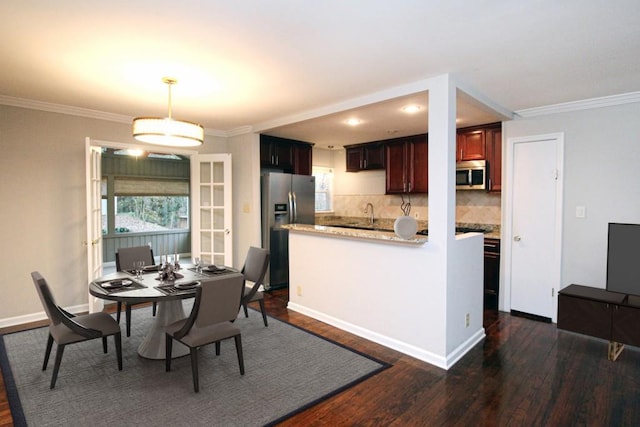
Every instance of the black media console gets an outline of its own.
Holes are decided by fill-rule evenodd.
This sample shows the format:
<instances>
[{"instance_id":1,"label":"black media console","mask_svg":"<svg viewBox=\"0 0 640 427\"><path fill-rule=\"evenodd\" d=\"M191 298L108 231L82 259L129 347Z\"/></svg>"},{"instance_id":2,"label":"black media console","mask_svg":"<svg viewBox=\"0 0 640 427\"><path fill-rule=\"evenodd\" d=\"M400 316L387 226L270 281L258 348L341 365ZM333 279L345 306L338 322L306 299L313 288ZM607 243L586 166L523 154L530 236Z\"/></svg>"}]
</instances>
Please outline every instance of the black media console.
<instances>
[{"instance_id":1,"label":"black media console","mask_svg":"<svg viewBox=\"0 0 640 427\"><path fill-rule=\"evenodd\" d=\"M608 290L573 284L559 291L557 328L565 330L608 340L609 341L608 358L613 361L618 357L625 345L640 346L640 296L638 296L608 291Z\"/></svg>"}]
</instances>

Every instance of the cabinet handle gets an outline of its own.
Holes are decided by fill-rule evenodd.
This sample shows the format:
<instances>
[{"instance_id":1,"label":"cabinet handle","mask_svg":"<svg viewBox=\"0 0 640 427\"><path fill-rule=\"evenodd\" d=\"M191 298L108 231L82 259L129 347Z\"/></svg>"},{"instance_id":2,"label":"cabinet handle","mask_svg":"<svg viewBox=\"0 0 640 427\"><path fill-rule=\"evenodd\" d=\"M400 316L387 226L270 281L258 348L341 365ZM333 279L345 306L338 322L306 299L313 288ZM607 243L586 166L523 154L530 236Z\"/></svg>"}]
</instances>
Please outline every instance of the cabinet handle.
<instances>
[{"instance_id":1,"label":"cabinet handle","mask_svg":"<svg viewBox=\"0 0 640 427\"><path fill-rule=\"evenodd\" d=\"M277 154L275 157L276 162L274 163L277 165L279 165L279 157Z\"/></svg>"},{"instance_id":2,"label":"cabinet handle","mask_svg":"<svg viewBox=\"0 0 640 427\"><path fill-rule=\"evenodd\" d=\"M364 169L368 168L367 167L367 161L365 158L363 162L364 162Z\"/></svg>"},{"instance_id":3,"label":"cabinet handle","mask_svg":"<svg viewBox=\"0 0 640 427\"><path fill-rule=\"evenodd\" d=\"M408 192L411 192L412 190L412 184L413 183L409 182L408 187Z\"/></svg>"}]
</instances>

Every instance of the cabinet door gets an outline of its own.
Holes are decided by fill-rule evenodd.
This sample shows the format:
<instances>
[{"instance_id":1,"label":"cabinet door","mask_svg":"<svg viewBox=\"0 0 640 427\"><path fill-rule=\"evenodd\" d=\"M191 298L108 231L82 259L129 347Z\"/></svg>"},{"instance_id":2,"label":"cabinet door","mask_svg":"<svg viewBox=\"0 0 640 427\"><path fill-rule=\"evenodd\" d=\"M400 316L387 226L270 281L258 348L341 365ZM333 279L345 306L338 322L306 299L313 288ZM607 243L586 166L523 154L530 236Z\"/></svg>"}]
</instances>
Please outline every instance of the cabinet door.
<instances>
[{"instance_id":1,"label":"cabinet door","mask_svg":"<svg viewBox=\"0 0 640 427\"><path fill-rule=\"evenodd\" d=\"M293 157L293 148L292 144L281 142L273 142L272 145L272 151L275 157L275 166L285 169L285 170L294 168L293 167L294 162Z\"/></svg>"},{"instance_id":2,"label":"cabinet door","mask_svg":"<svg viewBox=\"0 0 640 427\"><path fill-rule=\"evenodd\" d=\"M485 148L485 130L473 130L471 131L461 131L457 137L457 161L480 160L484 160L486 155Z\"/></svg>"},{"instance_id":3,"label":"cabinet door","mask_svg":"<svg viewBox=\"0 0 640 427\"><path fill-rule=\"evenodd\" d=\"M502 132L500 127L496 129L488 129L486 132L486 140L487 160L489 172L489 186L488 190L491 192L501 192L502 152Z\"/></svg>"},{"instance_id":4,"label":"cabinet door","mask_svg":"<svg viewBox=\"0 0 640 427\"><path fill-rule=\"evenodd\" d=\"M407 162L410 173L407 191L411 193L428 193L428 145L426 139L408 142L406 151L408 154Z\"/></svg>"},{"instance_id":5,"label":"cabinet door","mask_svg":"<svg viewBox=\"0 0 640 427\"><path fill-rule=\"evenodd\" d=\"M364 162L363 169L369 170L380 169L384 169L385 166L384 161L384 147L378 143L373 145L367 146L364 147Z\"/></svg>"},{"instance_id":6,"label":"cabinet door","mask_svg":"<svg viewBox=\"0 0 640 427\"><path fill-rule=\"evenodd\" d=\"M612 339L613 341L634 346L640 346L640 329L638 325L640 322L640 308L625 306L613 306Z\"/></svg>"},{"instance_id":7,"label":"cabinet door","mask_svg":"<svg viewBox=\"0 0 640 427\"><path fill-rule=\"evenodd\" d=\"M272 156L271 145L269 142L261 141L260 144L260 158L261 166L266 167L272 166L273 164L273 160Z\"/></svg>"},{"instance_id":8,"label":"cabinet door","mask_svg":"<svg viewBox=\"0 0 640 427\"><path fill-rule=\"evenodd\" d=\"M560 294L558 300L558 317L557 327L566 330L600 338L610 340L612 332L612 320L611 305L607 303L574 297Z\"/></svg>"},{"instance_id":9,"label":"cabinet door","mask_svg":"<svg viewBox=\"0 0 640 427\"><path fill-rule=\"evenodd\" d=\"M485 251L484 256L484 309L497 310L498 308L499 284L499 271L500 255L498 254Z\"/></svg>"},{"instance_id":10,"label":"cabinet door","mask_svg":"<svg viewBox=\"0 0 640 427\"><path fill-rule=\"evenodd\" d=\"M299 144L294 146L294 156L295 162L294 173L302 175L312 175L312 146Z\"/></svg>"},{"instance_id":11,"label":"cabinet door","mask_svg":"<svg viewBox=\"0 0 640 427\"><path fill-rule=\"evenodd\" d=\"M402 141L398 143L391 143L386 145L385 150L386 182L386 194L406 192L406 162L405 145Z\"/></svg>"},{"instance_id":12,"label":"cabinet door","mask_svg":"<svg viewBox=\"0 0 640 427\"><path fill-rule=\"evenodd\" d=\"M363 151L362 147L356 147L352 148L346 148L346 172L356 172L362 170L363 164Z\"/></svg>"}]
</instances>

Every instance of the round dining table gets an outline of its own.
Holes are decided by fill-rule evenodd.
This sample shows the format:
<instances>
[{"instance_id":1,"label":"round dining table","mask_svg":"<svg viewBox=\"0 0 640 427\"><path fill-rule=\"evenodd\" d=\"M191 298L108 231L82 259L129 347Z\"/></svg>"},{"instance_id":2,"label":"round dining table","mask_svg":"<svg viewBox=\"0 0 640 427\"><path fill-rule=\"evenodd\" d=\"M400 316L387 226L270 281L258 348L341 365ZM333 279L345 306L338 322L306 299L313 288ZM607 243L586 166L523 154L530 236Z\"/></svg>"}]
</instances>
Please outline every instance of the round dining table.
<instances>
[{"instance_id":1,"label":"round dining table","mask_svg":"<svg viewBox=\"0 0 640 427\"><path fill-rule=\"evenodd\" d=\"M179 269L177 278L172 281L160 281L158 271L146 270L138 279L134 274L124 271L107 274L92 281L89 285L89 293L93 296L101 299L131 304L147 302L157 302L157 312L137 351L140 356L147 359L164 360L166 351L165 342L165 327L188 316L184 309L182 300L195 297L195 286L206 286L207 282L218 280L230 274L241 275L238 270L228 267L213 267L210 269L205 267L200 271L196 271L193 267ZM171 357L175 358L189 354L189 348L174 340Z\"/></svg>"}]
</instances>

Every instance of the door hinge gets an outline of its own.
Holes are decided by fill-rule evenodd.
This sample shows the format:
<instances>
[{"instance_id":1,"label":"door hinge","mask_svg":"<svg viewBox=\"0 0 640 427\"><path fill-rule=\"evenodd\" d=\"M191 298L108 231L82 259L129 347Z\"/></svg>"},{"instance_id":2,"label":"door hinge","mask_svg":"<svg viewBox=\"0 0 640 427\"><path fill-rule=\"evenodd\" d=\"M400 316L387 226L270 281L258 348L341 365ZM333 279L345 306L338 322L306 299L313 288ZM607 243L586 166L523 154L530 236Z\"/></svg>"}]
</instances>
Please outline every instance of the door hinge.
<instances>
[{"instance_id":1,"label":"door hinge","mask_svg":"<svg viewBox=\"0 0 640 427\"><path fill-rule=\"evenodd\" d=\"M551 296L554 297L555 295L555 290L556 289L552 288Z\"/></svg>"},{"instance_id":2,"label":"door hinge","mask_svg":"<svg viewBox=\"0 0 640 427\"><path fill-rule=\"evenodd\" d=\"M558 181L556 180L558 180L559 173L558 169L555 169L554 172L554 180Z\"/></svg>"}]
</instances>

